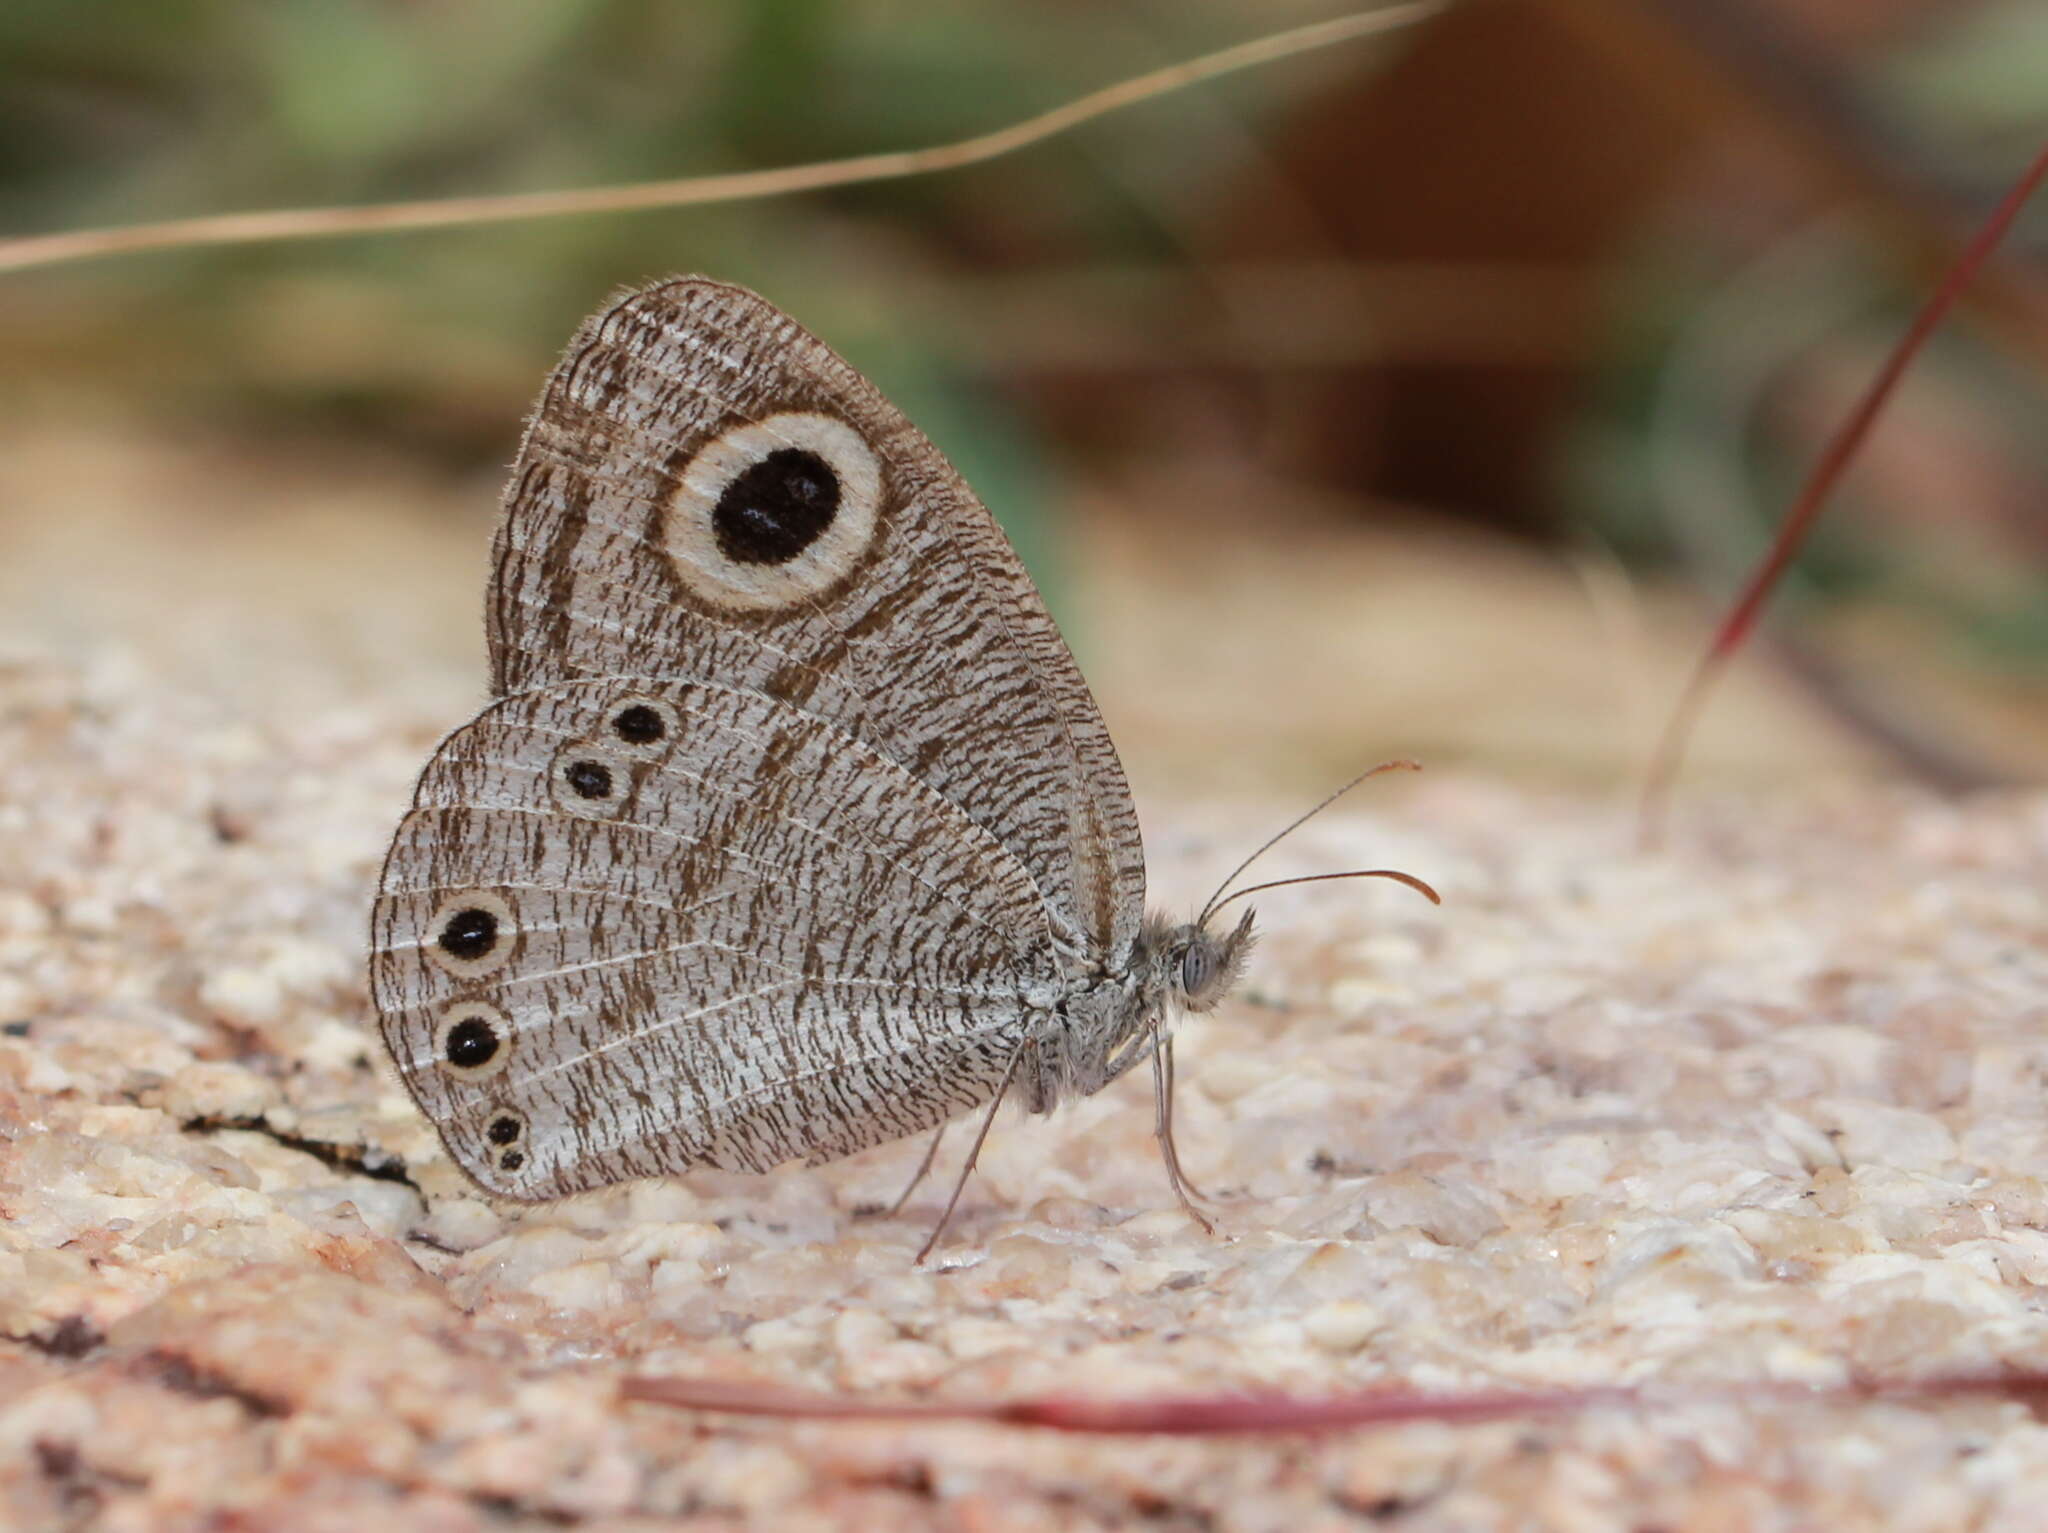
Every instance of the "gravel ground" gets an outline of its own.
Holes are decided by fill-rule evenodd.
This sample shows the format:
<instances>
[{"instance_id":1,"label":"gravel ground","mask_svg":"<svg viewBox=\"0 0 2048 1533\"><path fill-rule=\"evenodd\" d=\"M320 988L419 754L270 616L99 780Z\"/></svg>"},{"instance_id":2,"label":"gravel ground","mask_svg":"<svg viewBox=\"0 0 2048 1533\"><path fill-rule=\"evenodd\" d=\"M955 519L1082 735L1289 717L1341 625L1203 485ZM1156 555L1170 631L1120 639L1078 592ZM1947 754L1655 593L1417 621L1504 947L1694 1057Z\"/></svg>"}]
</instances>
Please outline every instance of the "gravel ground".
<instances>
[{"instance_id":1,"label":"gravel ground","mask_svg":"<svg viewBox=\"0 0 2048 1533\"><path fill-rule=\"evenodd\" d=\"M381 845L436 725L428 709L328 677L317 709L254 710L132 652L91 662L20 656L0 677L0 1522L24 1528L629 1528L753 1520L778 1527L1669 1528L2035 1527L2048 1483L2048 1434L2017 1404L1611 1406L1574 1419L1271 1439L1083 1439L998 1427L745 1421L620 1402L626 1371L956 1400L1211 1390L1844 1380L2048 1361L2048 797L1946 805L1887 788L1689 800L1668 848L1639 854L1613 804L1442 776L1325 817L1273 858L1276 873L1391 862L1437 882L1442 911L1393 886L1355 885L1271 895L1247 992L1183 1033L1182 1149L1191 1175L1223 1196L1216 1239L1175 1211L1150 1139L1149 1083L1137 1077L1047 1120L1004 1115L939 1257L913 1268L946 1177L894 1221L860 1213L895 1194L919 1147L896 1144L829 1168L639 1184L533 1210L494 1209L465 1186L384 1067L365 1013L362 924ZM1157 884L1185 900L1292 805L1146 804Z\"/></svg>"},{"instance_id":2,"label":"gravel ground","mask_svg":"<svg viewBox=\"0 0 2048 1533\"><path fill-rule=\"evenodd\" d=\"M2035 1528L2048 1482L2048 1435L2016 1404L1671 1403L1538 1421L1280 1438L1096 1440L985 1426L748 1421L621 1402L627 1372L924 1400L1213 1391L1820 1383L2048 1362L2048 796L1943 803L1851 779L1868 765L1758 666L1719 700L1696 759L1748 793L1687 791L1668 847L1643 855L1612 792L1699 638L1669 605L1525 557L1387 531L1340 538L1306 510L1285 537L1245 544L1242 505L1281 515L1275 495L1184 478L1150 497L1197 532L1166 539L1104 506L1078 508L1066 609L1139 788L1161 903L1190 909L1227 865L1365 751L1493 763L1370 787L1273 855L1272 874L1391 863L1439 885L1441 911L1390 885L1333 885L1270 895L1246 989L1182 1034L1181 1148L1191 1174L1222 1197L1217 1239L1175 1209L1151 1142L1150 1082L1138 1077L1043 1121L1004 1116L938 1259L912 1267L965 1138L900 1221L859 1214L896 1194L920 1147L898 1144L823 1170L679 1178L524 1211L491 1208L466 1187L382 1064L362 990L365 910L383 844L432 741L477 704L477 597L494 487L288 441L260 446L44 422L0 450L0 1526L323 1530L706 1526L1314 1528Z\"/></svg>"}]
</instances>

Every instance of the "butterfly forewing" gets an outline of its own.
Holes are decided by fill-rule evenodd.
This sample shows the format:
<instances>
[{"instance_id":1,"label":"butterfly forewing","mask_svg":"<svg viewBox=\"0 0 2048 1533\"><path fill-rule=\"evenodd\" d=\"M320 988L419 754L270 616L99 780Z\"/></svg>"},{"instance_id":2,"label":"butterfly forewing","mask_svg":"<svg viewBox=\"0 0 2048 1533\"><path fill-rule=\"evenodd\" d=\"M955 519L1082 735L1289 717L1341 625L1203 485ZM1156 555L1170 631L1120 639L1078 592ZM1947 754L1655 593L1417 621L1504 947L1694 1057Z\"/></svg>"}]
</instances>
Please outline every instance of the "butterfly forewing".
<instances>
[{"instance_id":1,"label":"butterfly forewing","mask_svg":"<svg viewBox=\"0 0 2048 1533\"><path fill-rule=\"evenodd\" d=\"M1116 753L1085 684L1008 541L940 453L846 363L763 300L733 287L687 278L628 296L586 324L541 396L508 489L488 609L494 688L502 696L588 677L689 676L760 691L830 721L927 786L1007 848L1030 875L1061 938L1083 954L1115 962L1127 953L1141 921L1145 877L1137 823Z\"/></svg>"},{"instance_id":2,"label":"butterfly forewing","mask_svg":"<svg viewBox=\"0 0 2048 1533\"><path fill-rule=\"evenodd\" d=\"M445 742L426 771L388 859L373 924L372 989L400 1072L460 1164L491 1192L525 1199L555 1196L616 1180L703 1165L758 1171L792 1158L827 1159L937 1124L995 1093L1030 1011L1050 1005L1059 975L1042 897L1023 865L996 839L862 740L786 701L707 682L622 679L556 685L506 699Z\"/></svg>"}]
</instances>

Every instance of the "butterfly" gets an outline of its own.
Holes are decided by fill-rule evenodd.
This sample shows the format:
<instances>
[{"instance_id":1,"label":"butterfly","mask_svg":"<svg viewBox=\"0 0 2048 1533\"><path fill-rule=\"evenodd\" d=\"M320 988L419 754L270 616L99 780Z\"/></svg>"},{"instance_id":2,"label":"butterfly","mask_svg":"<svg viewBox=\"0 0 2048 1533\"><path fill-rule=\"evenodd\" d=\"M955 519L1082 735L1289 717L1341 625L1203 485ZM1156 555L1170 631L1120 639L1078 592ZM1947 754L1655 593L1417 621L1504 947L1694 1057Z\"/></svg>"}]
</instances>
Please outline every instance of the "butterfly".
<instances>
[{"instance_id":1,"label":"butterfly","mask_svg":"<svg viewBox=\"0 0 2048 1533\"><path fill-rule=\"evenodd\" d=\"M765 300L732 285L686 277L627 294L584 323L533 409L505 496L486 604L492 703L437 748L391 843L372 917L371 992L399 1075L458 1165L489 1195L526 1202L698 1167L760 1172L795 1158L817 1164L923 1131L1011 1097L1040 1114L1150 1063L1168 1180L1199 1220L1171 1143L1171 1018L1211 1009L1233 988L1252 943L1252 913L1212 931L1217 899L1189 923L1147 912L1140 828L1118 756L1085 681L1010 543L942 454L847 363Z\"/></svg>"}]
</instances>

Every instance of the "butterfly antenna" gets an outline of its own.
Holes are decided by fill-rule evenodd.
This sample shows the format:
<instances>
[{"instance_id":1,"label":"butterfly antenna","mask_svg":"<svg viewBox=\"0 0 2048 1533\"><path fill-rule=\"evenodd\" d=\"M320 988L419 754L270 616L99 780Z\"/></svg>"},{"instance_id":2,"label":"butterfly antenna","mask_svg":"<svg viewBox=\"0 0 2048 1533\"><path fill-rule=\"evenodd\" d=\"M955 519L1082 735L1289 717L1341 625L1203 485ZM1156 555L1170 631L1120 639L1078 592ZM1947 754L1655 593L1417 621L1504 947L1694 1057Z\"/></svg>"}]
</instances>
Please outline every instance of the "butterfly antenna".
<instances>
[{"instance_id":1,"label":"butterfly antenna","mask_svg":"<svg viewBox=\"0 0 2048 1533\"><path fill-rule=\"evenodd\" d=\"M1293 885L1358 878L1383 878L1398 882L1418 891L1434 904L1442 905L1441 897L1433 887L1418 877L1398 870L1386 869L1369 869L1297 877L1260 883L1234 892L1217 902L1209 913L1219 910L1236 900L1264 891Z\"/></svg>"},{"instance_id":2,"label":"butterfly antenna","mask_svg":"<svg viewBox=\"0 0 2048 1533\"><path fill-rule=\"evenodd\" d=\"M1412 760L1398 759L1381 763L1355 776L1267 840L1240 863L1220 884L1194 923L1200 927L1226 900L1225 892L1236 879L1270 849L1368 779L1392 770L1421 771L1420 764ZM1353 875L1321 875L1327 877Z\"/></svg>"}]
</instances>

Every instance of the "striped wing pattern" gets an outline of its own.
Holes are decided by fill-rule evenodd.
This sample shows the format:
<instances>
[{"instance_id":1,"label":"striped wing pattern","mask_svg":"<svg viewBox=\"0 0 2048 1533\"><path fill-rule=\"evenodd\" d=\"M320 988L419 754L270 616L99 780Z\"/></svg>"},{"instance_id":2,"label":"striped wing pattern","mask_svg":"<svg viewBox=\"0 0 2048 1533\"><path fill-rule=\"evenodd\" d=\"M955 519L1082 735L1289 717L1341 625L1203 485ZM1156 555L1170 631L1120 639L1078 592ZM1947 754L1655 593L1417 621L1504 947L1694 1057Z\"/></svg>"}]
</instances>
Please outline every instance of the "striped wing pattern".
<instances>
[{"instance_id":1,"label":"striped wing pattern","mask_svg":"<svg viewBox=\"0 0 2048 1533\"><path fill-rule=\"evenodd\" d=\"M397 835L373 918L372 986L387 1041L408 1084L460 1163L495 1195L534 1200L694 1165L760 1171L792 1158L829 1159L929 1127L993 1095L1016 1045L1028 995L1052 996L1058 979L1039 892L1017 858L940 796L842 729L773 697L704 681L579 681L512 696L448 739L428 767ZM472 1072L440 1068L450 1016L485 1016L499 1036L491 1060ZM659 717L665 738L649 746L622 743L611 725L632 706ZM497 926L489 953L467 958L462 918L487 905Z\"/></svg>"},{"instance_id":2,"label":"striped wing pattern","mask_svg":"<svg viewBox=\"0 0 2048 1533\"><path fill-rule=\"evenodd\" d=\"M1044 1035L1071 974L1122 970L1140 934L1145 879L1138 826L1114 746L1070 654L1006 538L940 453L846 363L762 299L723 284L683 278L622 297L584 325L535 406L505 497L486 612L495 704L441 745L393 842L373 920L372 992L401 1075L458 1162L490 1193L530 1200L698 1165L758 1171L792 1158L830 1159L937 1124L995 1095L1024 1042Z\"/></svg>"},{"instance_id":3,"label":"striped wing pattern","mask_svg":"<svg viewBox=\"0 0 2048 1533\"><path fill-rule=\"evenodd\" d=\"M629 295L586 323L542 395L509 484L488 609L494 688L501 696L584 676L688 675L759 690L831 720L934 789L1013 852L1036 881L1057 929L1083 954L1117 960L1136 938L1144 900L1143 856L1135 813L1111 739L1063 640L1002 531L939 452L848 364L762 299L732 286L685 278ZM879 455L884 476L882 526L867 559L829 596L782 612L733 614L692 598L655 550L657 513L698 444L734 426L792 410L816 410L851 424Z\"/></svg>"}]
</instances>

